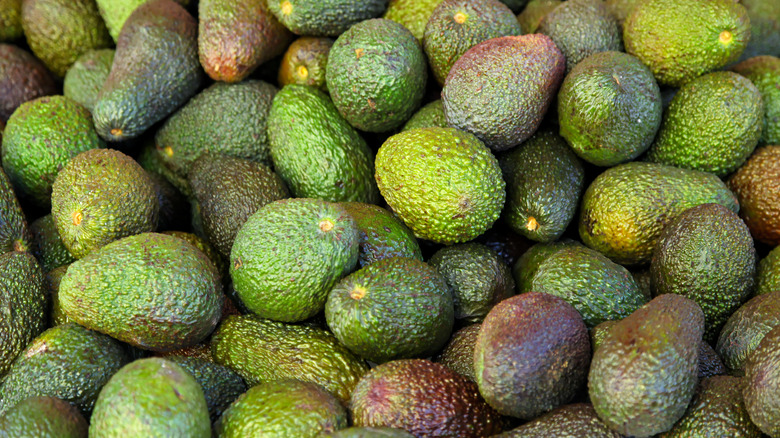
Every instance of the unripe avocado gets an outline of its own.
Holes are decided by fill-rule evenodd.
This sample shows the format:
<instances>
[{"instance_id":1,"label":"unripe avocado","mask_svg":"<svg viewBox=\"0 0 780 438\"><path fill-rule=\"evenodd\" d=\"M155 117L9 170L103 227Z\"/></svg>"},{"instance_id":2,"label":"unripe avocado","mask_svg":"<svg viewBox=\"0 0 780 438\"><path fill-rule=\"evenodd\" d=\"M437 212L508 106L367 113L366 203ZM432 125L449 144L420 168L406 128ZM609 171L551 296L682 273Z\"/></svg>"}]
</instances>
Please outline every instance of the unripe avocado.
<instances>
[{"instance_id":1,"label":"unripe avocado","mask_svg":"<svg viewBox=\"0 0 780 438\"><path fill-rule=\"evenodd\" d=\"M414 36L402 25L388 19L372 19L356 24L336 39L328 55L326 78L333 102L342 116L355 128L371 132L385 132L395 129L408 120L421 103L427 80L426 57Z\"/></svg>"},{"instance_id":2,"label":"unripe avocado","mask_svg":"<svg viewBox=\"0 0 780 438\"><path fill-rule=\"evenodd\" d=\"M75 407L70 404L55 397L43 396L26 398L0 418L0 429L3 437L67 438L88 438L88 423Z\"/></svg>"},{"instance_id":3,"label":"unripe avocado","mask_svg":"<svg viewBox=\"0 0 780 438\"><path fill-rule=\"evenodd\" d=\"M775 247L771 252L758 263L757 272L755 295L769 294L776 291L780 291L780 251L779 247Z\"/></svg>"},{"instance_id":4,"label":"unripe avocado","mask_svg":"<svg viewBox=\"0 0 780 438\"><path fill-rule=\"evenodd\" d=\"M731 70L749 79L760 91L764 104L764 125L761 140L764 144L775 145L780 144L780 58L773 56L758 56L731 67ZM778 5L778 19L780 19L780 5Z\"/></svg>"},{"instance_id":5,"label":"unripe avocado","mask_svg":"<svg viewBox=\"0 0 780 438\"><path fill-rule=\"evenodd\" d=\"M512 267L512 272L516 285L518 291L531 291L531 281L536 273L540 264L551 255L561 249L571 246L578 245L582 245L579 241L575 241L567 238L549 243L538 243L532 246L521 255Z\"/></svg>"},{"instance_id":6,"label":"unripe avocado","mask_svg":"<svg viewBox=\"0 0 780 438\"><path fill-rule=\"evenodd\" d=\"M559 6L563 2L560 0L530 0L517 17L518 21L521 25L522 29L525 34L530 34L537 33L538 28L543 18L549 13Z\"/></svg>"},{"instance_id":7,"label":"unripe avocado","mask_svg":"<svg viewBox=\"0 0 780 438\"><path fill-rule=\"evenodd\" d=\"M744 60L761 55L780 56L780 5L775 2L762 0L741 0L740 2L747 10L750 21L751 34L746 48L742 53L740 60Z\"/></svg>"},{"instance_id":8,"label":"unripe avocado","mask_svg":"<svg viewBox=\"0 0 780 438\"><path fill-rule=\"evenodd\" d=\"M473 358L481 323L475 323L467 326L453 333L448 343L437 357L435 361L441 364L472 381L476 382L476 377Z\"/></svg>"},{"instance_id":9,"label":"unripe avocado","mask_svg":"<svg viewBox=\"0 0 780 438\"><path fill-rule=\"evenodd\" d=\"M355 221L360 234L359 255L358 262L361 268L385 258L396 257L408 257L422 261L421 249L412 231L390 212L376 205L357 202L344 202L339 204L344 208Z\"/></svg>"},{"instance_id":10,"label":"unripe avocado","mask_svg":"<svg viewBox=\"0 0 780 438\"><path fill-rule=\"evenodd\" d=\"M23 103L43 96L56 94L58 89L51 74L46 68L41 61L25 50L10 44L0 44L0 90L4 91L0 95L0 122L6 122L15 110ZM0 0L0 16L2 16L2 6L3 0ZM3 31L3 27L0 23L0 35Z\"/></svg>"},{"instance_id":11,"label":"unripe avocado","mask_svg":"<svg viewBox=\"0 0 780 438\"><path fill-rule=\"evenodd\" d=\"M102 438L126 436L176 436L196 438L210 438L211 430L208 411L203 391L197 381L184 369L172 362L161 358L138 359L125 366L112 376L100 393L92 416L89 431L89 437Z\"/></svg>"},{"instance_id":12,"label":"unripe avocado","mask_svg":"<svg viewBox=\"0 0 780 438\"><path fill-rule=\"evenodd\" d=\"M437 127L448 127L444 113L443 103L440 98L425 105L415 112L409 120L404 125L400 130L403 131L420 128Z\"/></svg>"},{"instance_id":13,"label":"unripe avocado","mask_svg":"<svg viewBox=\"0 0 780 438\"><path fill-rule=\"evenodd\" d=\"M443 0L390 0L388 5L382 17L383 18L395 21L401 24L411 32L419 42L422 42L426 25L431 15L435 9Z\"/></svg>"},{"instance_id":14,"label":"unripe avocado","mask_svg":"<svg viewBox=\"0 0 780 438\"><path fill-rule=\"evenodd\" d=\"M515 146L529 138L538 128L546 111L553 100L564 75L565 58L549 37L538 34L519 36L509 36L488 40L476 45L463 54L453 66L443 88L442 97L446 119L450 126L472 133L493 150L504 150Z\"/></svg>"},{"instance_id":15,"label":"unripe avocado","mask_svg":"<svg viewBox=\"0 0 780 438\"><path fill-rule=\"evenodd\" d=\"M113 63L115 53L114 49L106 48L108 49L93 50L86 52L80 56L70 68L65 76L63 84L63 94L67 97L77 102L92 112L98 96L111 70Z\"/></svg>"},{"instance_id":16,"label":"unripe avocado","mask_svg":"<svg viewBox=\"0 0 780 438\"><path fill-rule=\"evenodd\" d=\"M321 1L299 0L268 0L268 7L283 25L298 35L313 36L327 36L334 37L338 36L356 24L380 15L386 8L387 0L335 0Z\"/></svg>"},{"instance_id":17,"label":"unripe avocado","mask_svg":"<svg viewBox=\"0 0 780 438\"><path fill-rule=\"evenodd\" d=\"M101 15L110 34L114 41L118 41L118 38L124 24L130 16L132 12L148 0L95 0L98 6ZM192 2L191 0L174 0L178 3L186 7Z\"/></svg>"}]
</instances>

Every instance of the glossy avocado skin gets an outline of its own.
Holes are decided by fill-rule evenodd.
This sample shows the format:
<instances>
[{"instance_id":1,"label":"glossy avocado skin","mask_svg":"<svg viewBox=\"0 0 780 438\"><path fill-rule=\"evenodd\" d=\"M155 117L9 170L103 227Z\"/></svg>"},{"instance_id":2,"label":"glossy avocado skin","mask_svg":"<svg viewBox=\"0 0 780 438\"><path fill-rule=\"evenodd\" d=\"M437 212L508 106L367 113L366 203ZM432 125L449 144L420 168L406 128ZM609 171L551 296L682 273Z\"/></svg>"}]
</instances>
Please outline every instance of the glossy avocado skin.
<instances>
[{"instance_id":1,"label":"glossy avocado skin","mask_svg":"<svg viewBox=\"0 0 780 438\"><path fill-rule=\"evenodd\" d=\"M326 76L328 55L334 40L324 37L317 38L313 37L301 37L290 44L282 59L278 74L278 81L280 86L291 84L296 84L314 86L324 91L328 91Z\"/></svg>"},{"instance_id":2,"label":"glossy avocado skin","mask_svg":"<svg viewBox=\"0 0 780 438\"><path fill-rule=\"evenodd\" d=\"M123 27L118 40L114 63L111 72L98 96L93 113L96 130L103 139L110 141L122 141L137 137L155 123L166 117L196 93L203 79L203 74L197 53L197 24L194 18L182 7L172 0L152 0L135 9Z\"/></svg>"}]
</instances>

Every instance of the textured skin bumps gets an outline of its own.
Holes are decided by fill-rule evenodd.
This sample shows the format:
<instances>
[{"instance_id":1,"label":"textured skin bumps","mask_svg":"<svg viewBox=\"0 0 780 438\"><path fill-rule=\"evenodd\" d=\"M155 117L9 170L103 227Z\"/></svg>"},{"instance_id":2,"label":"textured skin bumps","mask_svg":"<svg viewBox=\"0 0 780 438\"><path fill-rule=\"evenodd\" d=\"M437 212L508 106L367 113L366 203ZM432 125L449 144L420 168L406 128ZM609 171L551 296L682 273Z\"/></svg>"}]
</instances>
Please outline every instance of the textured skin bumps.
<instances>
[{"instance_id":1,"label":"textured skin bumps","mask_svg":"<svg viewBox=\"0 0 780 438\"><path fill-rule=\"evenodd\" d=\"M624 435L647 437L669 430L683 415L694 393L697 384L699 347L704 329L704 319L702 311L696 303L678 295L668 294L659 296L613 326L609 331L601 346L595 351L588 376L589 396L599 417L612 429Z\"/></svg>"},{"instance_id":2,"label":"textured skin bumps","mask_svg":"<svg viewBox=\"0 0 780 438\"><path fill-rule=\"evenodd\" d=\"M23 36L22 20L21 15L21 10L22 0L0 0L0 42L15 40Z\"/></svg>"},{"instance_id":3,"label":"textured skin bumps","mask_svg":"<svg viewBox=\"0 0 780 438\"><path fill-rule=\"evenodd\" d=\"M0 122L6 122L11 115L22 103L47 95L57 94L57 87L51 74L46 68L41 61L28 52L14 45L8 44L0 44Z\"/></svg>"},{"instance_id":4,"label":"textured skin bumps","mask_svg":"<svg viewBox=\"0 0 780 438\"><path fill-rule=\"evenodd\" d=\"M588 188L583 197L579 223L579 234L585 244L622 264L637 264L649 261L658 238L664 226L688 208L705 203L720 203L736 213L739 208L736 198L721 180L712 174L698 171L681 169L661 164L641 162L630 162L610 168L597 177Z\"/></svg>"},{"instance_id":5,"label":"textured skin bumps","mask_svg":"<svg viewBox=\"0 0 780 438\"><path fill-rule=\"evenodd\" d=\"M54 397L44 396L26 398L0 418L0 429L6 437L61 438L86 438L88 434L88 423L75 407L68 403Z\"/></svg>"},{"instance_id":6,"label":"textured skin bumps","mask_svg":"<svg viewBox=\"0 0 780 438\"><path fill-rule=\"evenodd\" d=\"M474 356L476 379L480 392L489 404L502 414L529 420L570 401L585 383L591 350L587 329L580 315L575 308L560 298L544 293L530 292L504 300L492 309L483 322L478 335Z\"/></svg>"},{"instance_id":7,"label":"textured skin bumps","mask_svg":"<svg viewBox=\"0 0 780 438\"><path fill-rule=\"evenodd\" d=\"M745 385L743 392L746 407L751 419L763 432L773 437L780 436L780 365L780 328L776 328L765 335L754 352L750 354L745 369Z\"/></svg>"},{"instance_id":8,"label":"textured skin bumps","mask_svg":"<svg viewBox=\"0 0 780 438\"><path fill-rule=\"evenodd\" d=\"M753 155L729 178L728 185L740 201L740 216L745 222L754 238L765 243L772 245L780 245L780 146L766 146L755 151Z\"/></svg>"},{"instance_id":9,"label":"textured skin bumps","mask_svg":"<svg viewBox=\"0 0 780 438\"><path fill-rule=\"evenodd\" d=\"M472 381L476 382L476 377L473 358L481 323L477 323L469 325L454 332L449 341L435 360L455 372L467 378Z\"/></svg>"},{"instance_id":10,"label":"textured skin bumps","mask_svg":"<svg viewBox=\"0 0 780 438\"><path fill-rule=\"evenodd\" d=\"M282 59L278 74L278 81L281 87L290 84L296 84L313 86L327 92L326 71L328 55L334 41L329 38L300 37L289 46Z\"/></svg>"},{"instance_id":11,"label":"textured skin bumps","mask_svg":"<svg viewBox=\"0 0 780 438\"><path fill-rule=\"evenodd\" d=\"M385 258L396 257L407 257L419 260L423 259L419 245L411 230L407 227L397 218L384 208L371 204L355 202L339 203L354 218L360 234L360 245L358 262L361 268Z\"/></svg>"},{"instance_id":12,"label":"textured skin bumps","mask_svg":"<svg viewBox=\"0 0 780 438\"><path fill-rule=\"evenodd\" d=\"M82 105L92 113L98 95L110 72L113 63L115 51L114 49L101 49L89 51L80 56L68 71L64 78L63 89L63 94Z\"/></svg>"},{"instance_id":13,"label":"textured skin bumps","mask_svg":"<svg viewBox=\"0 0 780 438\"><path fill-rule=\"evenodd\" d=\"M736 374L743 373L746 362L755 350L763 337L774 328L780 325L780 290L756 296L745 303L731 315L722 329L716 347L717 354L723 359L724 365Z\"/></svg>"},{"instance_id":14,"label":"textured skin bumps","mask_svg":"<svg viewBox=\"0 0 780 438\"><path fill-rule=\"evenodd\" d=\"M298 35L313 36L324 36L335 37L340 35L354 25L380 15L386 8L387 0L327 0L321 1L299 0L268 0L268 7L283 25Z\"/></svg>"},{"instance_id":15,"label":"textured skin bumps","mask_svg":"<svg viewBox=\"0 0 780 438\"><path fill-rule=\"evenodd\" d=\"M401 126L419 106L423 97L427 80L426 58L420 45L408 29L393 21L385 19L372 19L356 24L338 38L329 51L327 64L326 79L333 102L343 117L355 128L371 132L386 132Z\"/></svg>"},{"instance_id":16,"label":"textured skin bumps","mask_svg":"<svg viewBox=\"0 0 780 438\"><path fill-rule=\"evenodd\" d=\"M554 98L564 75L565 58L549 37L537 34L495 38L476 45L463 54L453 66L443 88L442 97L446 119L450 126L472 133L493 150L503 150L513 147L529 138L540 125L543 117Z\"/></svg>"},{"instance_id":17,"label":"textured skin bumps","mask_svg":"<svg viewBox=\"0 0 780 438\"><path fill-rule=\"evenodd\" d=\"M431 15L435 9L443 0L390 0L382 18L390 19L403 25L421 42L422 42L426 25Z\"/></svg>"},{"instance_id":18,"label":"textured skin bumps","mask_svg":"<svg viewBox=\"0 0 780 438\"><path fill-rule=\"evenodd\" d=\"M155 233L142 233L113 242L70 265L60 284L59 299L64 312L74 321L86 327L106 334L137 347L154 351L168 351L197 344L213 331L221 317L224 297L216 268L204 253L183 239Z\"/></svg>"},{"instance_id":19,"label":"textured skin bumps","mask_svg":"<svg viewBox=\"0 0 780 438\"><path fill-rule=\"evenodd\" d=\"M592 405L588 403L577 403L562 406L504 434L496 436L496 438L530 438L553 437L589 438L620 438L624 436L609 429L598 417Z\"/></svg>"},{"instance_id":20,"label":"textured skin bumps","mask_svg":"<svg viewBox=\"0 0 780 438\"><path fill-rule=\"evenodd\" d=\"M505 185L496 159L485 145L473 135L453 128L422 128L402 132L391 137L381 146L377 154L375 176L380 192L392 210L414 232L416 237L447 244L469 241L485 232L498 218L505 199Z\"/></svg>"},{"instance_id":21,"label":"textured skin bumps","mask_svg":"<svg viewBox=\"0 0 780 438\"><path fill-rule=\"evenodd\" d=\"M732 71L748 78L760 91L764 104L765 117L761 141L765 144L776 145L780 144L780 59L773 56L758 56L731 67ZM778 19L780 19L780 4L778 6Z\"/></svg>"},{"instance_id":22,"label":"textured skin bumps","mask_svg":"<svg viewBox=\"0 0 780 438\"><path fill-rule=\"evenodd\" d=\"M15 194L11 183L5 173L0 168L0 253L4 253L12 251L26 251L31 249L33 238L21 207Z\"/></svg>"}]
</instances>

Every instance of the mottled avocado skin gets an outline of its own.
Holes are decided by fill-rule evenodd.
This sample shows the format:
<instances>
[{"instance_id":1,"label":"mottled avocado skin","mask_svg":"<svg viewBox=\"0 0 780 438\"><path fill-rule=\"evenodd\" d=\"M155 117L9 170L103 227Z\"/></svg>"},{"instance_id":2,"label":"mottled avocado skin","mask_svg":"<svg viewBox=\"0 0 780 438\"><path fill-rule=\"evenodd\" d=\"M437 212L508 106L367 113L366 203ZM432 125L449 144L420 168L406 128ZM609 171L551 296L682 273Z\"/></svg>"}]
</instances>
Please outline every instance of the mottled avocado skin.
<instances>
[{"instance_id":1,"label":"mottled avocado skin","mask_svg":"<svg viewBox=\"0 0 780 438\"><path fill-rule=\"evenodd\" d=\"M204 76L198 57L197 46L197 22L184 8L171 0L152 0L141 5L132 13L123 27L118 39L115 60L110 73L98 97L93 113L96 130L101 137L109 141L122 141L137 137L155 123L166 117L196 93Z\"/></svg>"},{"instance_id":2,"label":"mottled avocado skin","mask_svg":"<svg viewBox=\"0 0 780 438\"><path fill-rule=\"evenodd\" d=\"M24 36L21 19L21 10L22 0L0 0L0 42L11 41L15 40Z\"/></svg>"},{"instance_id":3,"label":"mottled avocado skin","mask_svg":"<svg viewBox=\"0 0 780 438\"><path fill-rule=\"evenodd\" d=\"M5 437L67 438L88 438L88 424L85 418L71 404L54 397L46 396L34 396L22 401L0 418L0 429Z\"/></svg>"},{"instance_id":4,"label":"mottled avocado skin","mask_svg":"<svg viewBox=\"0 0 780 438\"><path fill-rule=\"evenodd\" d=\"M435 361L441 364L472 381L476 382L476 377L473 358L478 334L481 327L481 323L475 323L467 326L453 333L448 343L443 349L441 353L436 357Z\"/></svg>"},{"instance_id":5,"label":"mottled avocado skin","mask_svg":"<svg viewBox=\"0 0 780 438\"><path fill-rule=\"evenodd\" d=\"M8 44L0 44L0 122L6 122L17 107L25 102L43 96L56 94L58 89L51 74L46 68L41 61L28 52L14 45Z\"/></svg>"},{"instance_id":6,"label":"mottled avocado skin","mask_svg":"<svg viewBox=\"0 0 780 438\"><path fill-rule=\"evenodd\" d=\"M525 141L537 130L563 79L565 67L565 57L548 36L537 34L495 38L476 45L463 54L453 66L443 88L442 95L446 119L450 126L473 133L489 147L494 150L505 150Z\"/></svg>"},{"instance_id":7,"label":"mottled avocado skin","mask_svg":"<svg viewBox=\"0 0 780 438\"><path fill-rule=\"evenodd\" d=\"M761 140L762 144L775 145L780 144L780 58L773 56L757 56L731 67L731 70L749 79L760 91L764 104L764 123ZM778 5L778 21L780 21L780 5ZM776 55L780 56L780 49Z\"/></svg>"},{"instance_id":8,"label":"mottled avocado skin","mask_svg":"<svg viewBox=\"0 0 780 438\"><path fill-rule=\"evenodd\" d=\"M594 355L590 368L588 382L590 398L598 415L611 429L626 435L647 437L669 430L683 415L694 393L697 382L699 346L704 330L704 316L699 306L693 301L678 295L666 294L658 297L613 326Z\"/></svg>"}]
</instances>

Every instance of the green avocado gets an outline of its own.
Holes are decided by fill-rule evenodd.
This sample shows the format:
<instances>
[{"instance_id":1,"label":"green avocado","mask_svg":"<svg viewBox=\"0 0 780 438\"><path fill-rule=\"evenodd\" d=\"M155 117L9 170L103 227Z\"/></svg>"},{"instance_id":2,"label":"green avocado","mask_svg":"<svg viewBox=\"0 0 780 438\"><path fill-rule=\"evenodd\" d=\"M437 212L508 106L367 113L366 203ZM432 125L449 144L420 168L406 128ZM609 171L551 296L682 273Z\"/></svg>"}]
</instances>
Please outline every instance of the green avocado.
<instances>
[{"instance_id":1,"label":"green avocado","mask_svg":"<svg viewBox=\"0 0 780 438\"><path fill-rule=\"evenodd\" d=\"M336 37L346 31L354 25L382 14L387 5L387 0L328 0L320 1L298 0L268 0L268 6L270 10L279 20L283 25L298 35L313 36L323 36Z\"/></svg>"},{"instance_id":2,"label":"green avocado","mask_svg":"<svg viewBox=\"0 0 780 438\"><path fill-rule=\"evenodd\" d=\"M83 53L68 70L63 83L63 94L67 97L82 105L88 110L92 112L98 96L110 72L114 60L115 50L109 48L105 49L93 50Z\"/></svg>"},{"instance_id":3,"label":"green avocado","mask_svg":"<svg viewBox=\"0 0 780 438\"><path fill-rule=\"evenodd\" d=\"M22 401L0 418L0 436L5 437L66 438L88 438L88 423L75 407L68 403L54 397L44 396L30 397Z\"/></svg>"},{"instance_id":4,"label":"green avocado","mask_svg":"<svg viewBox=\"0 0 780 438\"><path fill-rule=\"evenodd\" d=\"M358 262L360 267L364 267L385 258L396 257L405 257L412 258L422 261L421 249L412 231L389 211L376 205L357 202L344 202L340 204L355 221L360 234L359 253Z\"/></svg>"}]
</instances>

